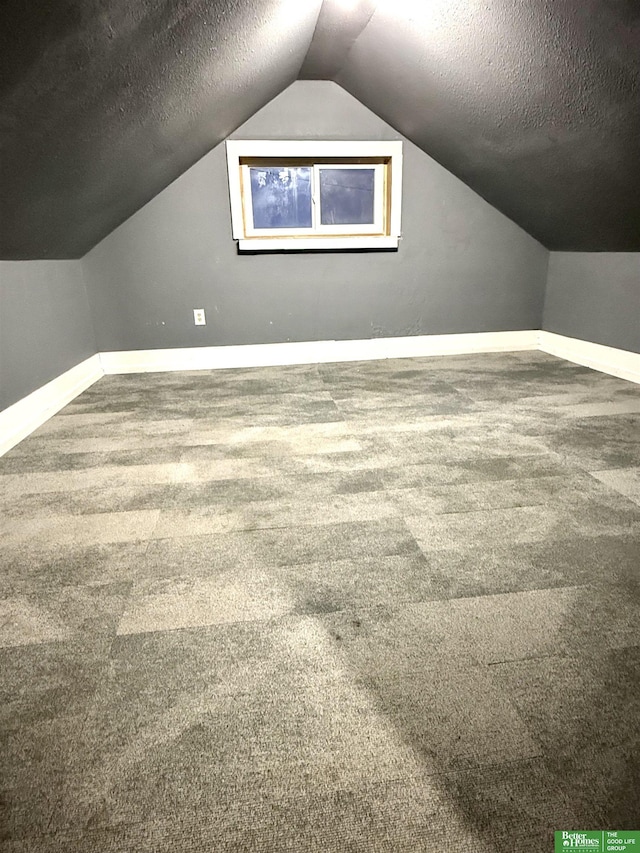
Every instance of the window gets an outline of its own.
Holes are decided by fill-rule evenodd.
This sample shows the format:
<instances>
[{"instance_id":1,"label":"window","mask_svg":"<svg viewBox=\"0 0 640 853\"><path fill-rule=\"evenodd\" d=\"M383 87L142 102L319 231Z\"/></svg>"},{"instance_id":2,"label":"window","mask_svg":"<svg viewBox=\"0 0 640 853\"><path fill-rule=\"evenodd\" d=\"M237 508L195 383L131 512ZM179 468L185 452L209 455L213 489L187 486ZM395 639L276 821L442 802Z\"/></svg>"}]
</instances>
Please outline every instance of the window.
<instances>
[{"instance_id":1,"label":"window","mask_svg":"<svg viewBox=\"0 0 640 853\"><path fill-rule=\"evenodd\" d=\"M402 142L232 141L227 141L227 149L233 237L238 240L240 251L376 248L397 248L400 235L402 165Z\"/></svg>"}]
</instances>

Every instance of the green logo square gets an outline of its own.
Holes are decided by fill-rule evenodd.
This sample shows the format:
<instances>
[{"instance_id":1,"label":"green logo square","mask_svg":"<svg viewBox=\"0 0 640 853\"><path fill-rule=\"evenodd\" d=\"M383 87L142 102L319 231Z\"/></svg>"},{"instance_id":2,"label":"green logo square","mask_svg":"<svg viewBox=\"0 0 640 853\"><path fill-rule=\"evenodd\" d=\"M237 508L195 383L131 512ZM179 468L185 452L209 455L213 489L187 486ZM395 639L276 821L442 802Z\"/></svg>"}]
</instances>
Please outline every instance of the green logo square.
<instances>
[{"instance_id":1,"label":"green logo square","mask_svg":"<svg viewBox=\"0 0 640 853\"><path fill-rule=\"evenodd\" d=\"M554 832L555 848L555 853L567 853L571 851L598 853L640 853L640 831L622 831L618 830L590 831L565 830Z\"/></svg>"}]
</instances>

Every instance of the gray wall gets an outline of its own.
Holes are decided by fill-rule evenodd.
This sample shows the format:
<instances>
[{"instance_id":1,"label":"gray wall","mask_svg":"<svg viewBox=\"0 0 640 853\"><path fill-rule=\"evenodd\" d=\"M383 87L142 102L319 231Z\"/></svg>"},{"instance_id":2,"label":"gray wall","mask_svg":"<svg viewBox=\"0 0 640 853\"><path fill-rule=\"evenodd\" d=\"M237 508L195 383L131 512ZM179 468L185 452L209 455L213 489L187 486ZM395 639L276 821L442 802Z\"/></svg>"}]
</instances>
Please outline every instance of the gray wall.
<instances>
[{"instance_id":1,"label":"gray wall","mask_svg":"<svg viewBox=\"0 0 640 853\"><path fill-rule=\"evenodd\" d=\"M403 238L399 252L238 255L231 233L225 151L221 144L87 254L83 260L99 351L157 348L490 331L540 328L549 252L411 143L404 142ZM395 139L401 136L336 84L324 81L297 81L234 133L235 138ZM206 308L207 327L194 327L192 308Z\"/></svg>"},{"instance_id":2,"label":"gray wall","mask_svg":"<svg viewBox=\"0 0 640 853\"><path fill-rule=\"evenodd\" d=\"M0 261L0 411L97 352L80 261Z\"/></svg>"},{"instance_id":3,"label":"gray wall","mask_svg":"<svg viewBox=\"0 0 640 853\"><path fill-rule=\"evenodd\" d=\"M640 253L576 253L554 252L550 257L548 280L543 321L544 330L592 342L640 353Z\"/></svg>"}]
</instances>

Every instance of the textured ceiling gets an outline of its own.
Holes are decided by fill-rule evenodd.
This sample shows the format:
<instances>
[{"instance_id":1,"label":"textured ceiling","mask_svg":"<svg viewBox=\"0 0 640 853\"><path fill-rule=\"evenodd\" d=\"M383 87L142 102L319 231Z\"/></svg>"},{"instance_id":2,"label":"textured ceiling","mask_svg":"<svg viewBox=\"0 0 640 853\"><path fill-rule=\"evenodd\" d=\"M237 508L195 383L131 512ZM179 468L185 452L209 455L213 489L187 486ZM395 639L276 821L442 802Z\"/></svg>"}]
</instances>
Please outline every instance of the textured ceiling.
<instances>
[{"instance_id":1,"label":"textured ceiling","mask_svg":"<svg viewBox=\"0 0 640 853\"><path fill-rule=\"evenodd\" d=\"M351 0L305 0L56 0L1 0L0 13L0 258L79 257L298 77L335 80L549 248L590 251L640 251L640 2L629 0Z\"/></svg>"},{"instance_id":2,"label":"textured ceiling","mask_svg":"<svg viewBox=\"0 0 640 853\"><path fill-rule=\"evenodd\" d=\"M320 13L311 45L299 74L300 79L313 79L332 80L340 71L353 44L368 23L376 8L376 0L355 0L349 4L341 0L324 0Z\"/></svg>"},{"instance_id":3,"label":"textured ceiling","mask_svg":"<svg viewBox=\"0 0 640 853\"><path fill-rule=\"evenodd\" d=\"M350 51L337 77L339 83L550 249L594 251L640 251L640 2L634 0L380 0L377 11Z\"/></svg>"},{"instance_id":4,"label":"textured ceiling","mask_svg":"<svg viewBox=\"0 0 640 853\"><path fill-rule=\"evenodd\" d=\"M0 258L75 257L80 256L296 79L312 38L322 0L55 0L2 0L0 10Z\"/></svg>"}]
</instances>

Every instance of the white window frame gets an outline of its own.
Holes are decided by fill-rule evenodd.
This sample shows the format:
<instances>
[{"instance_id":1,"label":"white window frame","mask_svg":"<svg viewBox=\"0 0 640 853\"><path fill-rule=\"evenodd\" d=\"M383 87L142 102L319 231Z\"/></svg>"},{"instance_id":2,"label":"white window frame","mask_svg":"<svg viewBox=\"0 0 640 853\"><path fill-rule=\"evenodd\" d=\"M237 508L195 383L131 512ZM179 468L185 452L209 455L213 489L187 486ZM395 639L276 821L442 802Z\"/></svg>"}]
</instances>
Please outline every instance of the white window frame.
<instances>
[{"instance_id":1,"label":"white window frame","mask_svg":"<svg viewBox=\"0 0 640 853\"><path fill-rule=\"evenodd\" d=\"M230 140L226 142L233 238L237 240L240 251L331 250L342 249L388 249L397 248L401 235L402 141L320 141ZM250 186L249 169L258 161L281 160L283 166L289 161L306 160L312 168L312 229L254 229L250 189L247 193L244 188ZM376 214L374 225L322 225L319 195L319 172L323 168L376 168L374 209Z\"/></svg>"}]
</instances>

